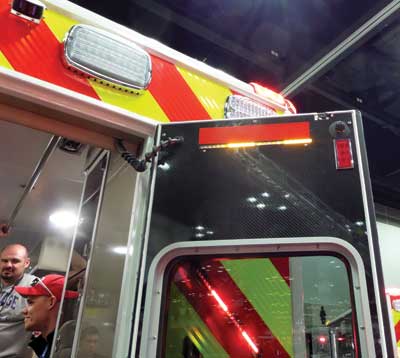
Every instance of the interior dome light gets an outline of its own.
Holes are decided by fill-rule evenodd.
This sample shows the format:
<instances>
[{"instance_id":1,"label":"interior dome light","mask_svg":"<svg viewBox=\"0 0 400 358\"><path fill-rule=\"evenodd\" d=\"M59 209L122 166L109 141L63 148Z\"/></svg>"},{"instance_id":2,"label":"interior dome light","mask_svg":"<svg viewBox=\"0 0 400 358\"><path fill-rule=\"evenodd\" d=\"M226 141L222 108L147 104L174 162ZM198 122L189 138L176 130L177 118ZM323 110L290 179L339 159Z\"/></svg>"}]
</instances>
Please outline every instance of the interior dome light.
<instances>
[{"instance_id":1,"label":"interior dome light","mask_svg":"<svg viewBox=\"0 0 400 358\"><path fill-rule=\"evenodd\" d=\"M38 0L13 0L11 6L10 12L15 15L20 17L38 24L41 20L43 16L44 11L46 8L42 2Z\"/></svg>"},{"instance_id":2,"label":"interior dome light","mask_svg":"<svg viewBox=\"0 0 400 358\"><path fill-rule=\"evenodd\" d=\"M77 222L77 217L73 212L67 211L57 211L50 215L49 220L55 227L62 229L70 228L75 226Z\"/></svg>"},{"instance_id":3,"label":"interior dome light","mask_svg":"<svg viewBox=\"0 0 400 358\"><path fill-rule=\"evenodd\" d=\"M274 116L278 114L272 109L268 107L254 101L246 97L239 95L232 95L227 97L225 104L224 111L224 118L229 119L234 118L255 117L259 117Z\"/></svg>"},{"instance_id":4,"label":"interior dome light","mask_svg":"<svg viewBox=\"0 0 400 358\"><path fill-rule=\"evenodd\" d=\"M147 88L151 79L151 59L147 52L146 52L135 44L125 39L87 25L75 25L69 31L64 42L64 61L67 67L84 74L108 85L111 84L120 88L142 90Z\"/></svg>"}]
</instances>

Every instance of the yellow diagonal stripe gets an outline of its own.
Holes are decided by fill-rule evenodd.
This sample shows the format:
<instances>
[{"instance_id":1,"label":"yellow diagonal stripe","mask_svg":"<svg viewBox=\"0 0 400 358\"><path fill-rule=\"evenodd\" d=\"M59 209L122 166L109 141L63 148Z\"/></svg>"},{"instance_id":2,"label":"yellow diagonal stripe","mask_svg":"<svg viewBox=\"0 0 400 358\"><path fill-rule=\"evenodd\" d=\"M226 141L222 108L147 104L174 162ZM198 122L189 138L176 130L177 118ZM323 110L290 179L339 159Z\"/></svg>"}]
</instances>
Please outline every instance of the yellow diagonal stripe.
<instances>
[{"instance_id":1,"label":"yellow diagonal stripe","mask_svg":"<svg viewBox=\"0 0 400 358\"><path fill-rule=\"evenodd\" d=\"M108 103L128 110L161 122L169 122L168 118L149 91L144 91L138 95L123 92L116 89L111 89L103 85L90 81L92 86L101 100Z\"/></svg>"},{"instance_id":2,"label":"yellow diagonal stripe","mask_svg":"<svg viewBox=\"0 0 400 358\"><path fill-rule=\"evenodd\" d=\"M263 259L258 259L223 260L222 263L229 274L271 331L274 336L280 343L291 357L293 357L292 326L292 316L291 293L290 289L283 278L269 259Z\"/></svg>"},{"instance_id":3,"label":"yellow diagonal stripe","mask_svg":"<svg viewBox=\"0 0 400 358\"><path fill-rule=\"evenodd\" d=\"M165 350L165 358L175 358L182 357L182 343L187 335L204 358L229 358L229 356L213 335L194 309L190 304L185 297L173 283L171 286L168 309L168 315L167 332Z\"/></svg>"},{"instance_id":4,"label":"yellow diagonal stripe","mask_svg":"<svg viewBox=\"0 0 400 358\"><path fill-rule=\"evenodd\" d=\"M200 101L212 119L219 119L224 118L224 108L225 102L228 96L232 94L229 88L214 82L204 77L198 75L185 69L181 68L177 66L177 69L185 80L194 93Z\"/></svg>"},{"instance_id":5,"label":"yellow diagonal stripe","mask_svg":"<svg viewBox=\"0 0 400 358\"><path fill-rule=\"evenodd\" d=\"M4 56L2 52L0 50L0 66L3 67L4 67L8 69L13 69L12 67L5 56Z\"/></svg>"},{"instance_id":6,"label":"yellow diagonal stripe","mask_svg":"<svg viewBox=\"0 0 400 358\"><path fill-rule=\"evenodd\" d=\"M44 20L50 29L59 41L62 42L66 34L73 25L77 24L77 22L65 16L55 12L51 10L46 10Z\"/></svg>"},{"instance_id":7,"label":"yellow diagonal stripe","mask_svg":"<svg viewBox=\"0 0 400 358\"><path fill-rule=\"evenodd\" d=\"M393 310L392 311L393 323L395 327L400 320L400 312Z\"/></svg>"}]
</instances>

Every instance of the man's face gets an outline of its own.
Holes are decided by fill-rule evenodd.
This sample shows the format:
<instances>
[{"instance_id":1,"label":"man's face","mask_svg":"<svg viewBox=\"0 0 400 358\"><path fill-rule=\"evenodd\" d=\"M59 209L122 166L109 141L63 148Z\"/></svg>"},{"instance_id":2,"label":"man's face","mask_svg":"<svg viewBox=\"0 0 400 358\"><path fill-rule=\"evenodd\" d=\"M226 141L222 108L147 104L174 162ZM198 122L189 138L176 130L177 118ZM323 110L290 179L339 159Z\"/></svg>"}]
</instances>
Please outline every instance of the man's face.
<instances>
[{"instance_id":1,"label":"man's face","mask_svg":"<svg viewBox=\"0 0 400 358\"><path fill-rule=\"evenodd\" d=\"M89 354L94 354L96 351L99 339L99 336L96 334L88 334L87 336L83 338L83 351L84 351Z\"/></svg>"},{"instance_id":2,"label":"man's face","mask_svg":"<svg viewBox=\"0 0 400 358\"><path fill-rule=\"evenodd\" d=\"M27 304L23 311L24 315L24 320L25 330L30 331L41 331L46 325L48 321L49 317L49 310L51 303L52 298L47 296L27 296Z\"/></svg>"},{"instance_id":3,"label":"man's face","mask_svg":"<svg viewBox=\"0 0 400 358\"><path fill-rule=\"evenodd\" d=\"M0 261L0 275L2 280L10 284L13 284L17 282L17 280L21 278L25 271L29 266L30 262L27 256L26 250L22 247L21 248L19 245L6 247L1 254Z\"/></svg>"}]
</instances>

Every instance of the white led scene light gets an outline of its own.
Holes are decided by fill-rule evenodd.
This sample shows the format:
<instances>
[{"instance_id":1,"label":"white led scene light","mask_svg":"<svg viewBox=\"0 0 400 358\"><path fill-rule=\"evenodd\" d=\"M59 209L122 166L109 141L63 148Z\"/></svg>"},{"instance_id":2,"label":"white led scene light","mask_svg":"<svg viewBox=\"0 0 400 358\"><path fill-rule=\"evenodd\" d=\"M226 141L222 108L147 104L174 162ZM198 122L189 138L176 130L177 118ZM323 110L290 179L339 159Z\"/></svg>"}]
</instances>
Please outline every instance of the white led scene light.
<instances>
[{"instance_id":1,"label":"white led scene light","mask_svg":"<svg viewBox=\"0 0 400 358\"><path fill-rule=\"evenodd\" d=\"M230 95L227 99L225 103L224 114L224 118L229 119L233 118L254 117L260 117L278 115L273 109L258 103L250 99L240 95Z\"/></svg>"},{"instance_id":2,"label":"white led scene light","mask_svg":"<svg viewBox=\"0 0 400 358\"><path fill-rule=\"evenodd\" d=\"M75 25L69 31L64 42L64 61L68 67L105 82L131 89L137 89L141 90L147 88L151 79L151 58L146 52L135 44L130 42L123 38L108 33L90 26L84 25Z\"/></svg>"}]
</instances>

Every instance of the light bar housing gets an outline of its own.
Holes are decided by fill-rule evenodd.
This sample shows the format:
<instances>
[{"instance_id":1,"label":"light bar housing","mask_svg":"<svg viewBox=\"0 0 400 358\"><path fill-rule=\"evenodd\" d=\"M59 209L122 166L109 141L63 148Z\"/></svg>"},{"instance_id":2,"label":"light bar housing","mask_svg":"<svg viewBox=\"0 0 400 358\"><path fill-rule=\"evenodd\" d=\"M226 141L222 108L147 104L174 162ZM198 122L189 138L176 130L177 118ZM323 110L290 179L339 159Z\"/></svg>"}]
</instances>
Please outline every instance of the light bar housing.
<instances>
[{"instance_id":1,"label":"light bar housing","mask_svg":"<svg viewBox=\"0 0 400 358\"><path fill-rule=\"evenodd\" d=\"M237 118L254 117L258 117L273 116L278 115L273 109L261 104L254 101L244 96L238 95L231 95L227 97L224 108L224 118L229 119Z\"/></svg>"},{"instance_id":2,"label":"light bar housing","mask_svg":"<svg viewBox=\"0 0 400 358\"><path fill-rule=\"evenodd\" d=\"M109 86L110 84L114 87L127 90L128 89L143 90L147 88L150 83L152 70L151 59L148 53L133 43L121 37L106 32L90 26L78 24L72 27L66 35L64 42L64 63L70 69L84 74Z\"/></svg>"}]
</instances>

